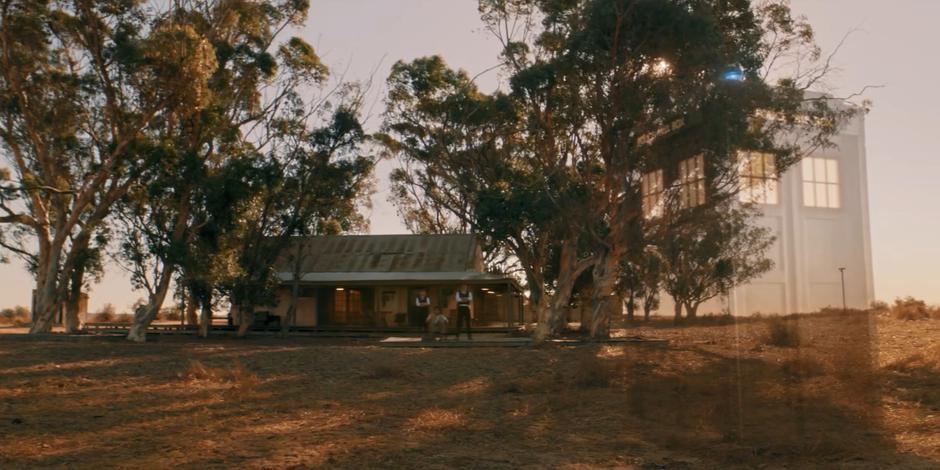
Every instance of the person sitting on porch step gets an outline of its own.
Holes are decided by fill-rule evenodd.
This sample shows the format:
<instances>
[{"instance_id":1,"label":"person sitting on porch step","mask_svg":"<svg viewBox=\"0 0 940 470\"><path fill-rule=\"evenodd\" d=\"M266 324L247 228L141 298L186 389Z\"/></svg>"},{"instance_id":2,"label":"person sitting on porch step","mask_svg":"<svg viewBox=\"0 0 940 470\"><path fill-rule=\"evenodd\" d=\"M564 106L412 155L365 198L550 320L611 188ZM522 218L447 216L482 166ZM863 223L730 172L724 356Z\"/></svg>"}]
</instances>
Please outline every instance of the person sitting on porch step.
<instances>
[{"instance_id":1,"label":"person sitting on porch step","mask_svg":"<svg viewBox=\"0 0 940 470\"><path fill-rule=\"evenodd\" d=\"M443 314L441 307L435 307L433 314L428 315L427 322L430 332L436 340L442 337L446 339L449 320L447 316Z\"/></svg>"}]
</instances>

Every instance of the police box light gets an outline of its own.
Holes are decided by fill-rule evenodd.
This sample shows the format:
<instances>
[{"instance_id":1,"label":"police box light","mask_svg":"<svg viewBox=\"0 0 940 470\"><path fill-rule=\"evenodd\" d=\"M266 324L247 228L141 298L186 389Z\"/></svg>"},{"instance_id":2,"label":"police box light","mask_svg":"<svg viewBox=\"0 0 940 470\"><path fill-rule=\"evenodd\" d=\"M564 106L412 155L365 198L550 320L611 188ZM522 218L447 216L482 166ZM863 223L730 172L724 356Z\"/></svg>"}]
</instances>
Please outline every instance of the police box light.
<instances>
[{"instance_id":1,"label":"police box light","mask_svg":"<svg viewBox=\"0 0 940 470\"><path fill-rule=\"evenodd\" d=\"M739 68L735 68L727 70L723 74L723 79L729 81L745 81L745 76L743 71Z\"/></svg>"}]
</instances>

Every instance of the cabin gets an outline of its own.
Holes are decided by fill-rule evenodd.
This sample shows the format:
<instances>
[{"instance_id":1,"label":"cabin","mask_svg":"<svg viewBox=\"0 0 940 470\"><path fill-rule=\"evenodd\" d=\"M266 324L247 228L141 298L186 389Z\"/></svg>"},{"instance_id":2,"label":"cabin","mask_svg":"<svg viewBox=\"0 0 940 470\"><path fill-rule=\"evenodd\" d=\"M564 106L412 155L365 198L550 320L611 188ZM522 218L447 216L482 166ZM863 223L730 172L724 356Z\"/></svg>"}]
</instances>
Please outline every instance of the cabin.
<instances>
[{"instance_id":1,"label":"cabin","mask_svg":"<svg viewBox=\"0 0 940 470\"><path fill-rule=\"evenodd\" d=\"M519 283L510 276L485 271L481 244L476 236L463 234L430 234L426 235L350 235L305 237L294 240L275 265L279 285L275 304L266 309L258 309L256 320L266 324L284 322L293 293L297 289L297 310L295 327L316 330L369 329L422 330L425 320L415 305L415 299L422 289L431 297L432 307L440 307L451 319L452 327L456 321L455 291L465 283L473 294L472 327L476 329L520 327L523 321L524 298Z\"/></svg>"}]
</instances>

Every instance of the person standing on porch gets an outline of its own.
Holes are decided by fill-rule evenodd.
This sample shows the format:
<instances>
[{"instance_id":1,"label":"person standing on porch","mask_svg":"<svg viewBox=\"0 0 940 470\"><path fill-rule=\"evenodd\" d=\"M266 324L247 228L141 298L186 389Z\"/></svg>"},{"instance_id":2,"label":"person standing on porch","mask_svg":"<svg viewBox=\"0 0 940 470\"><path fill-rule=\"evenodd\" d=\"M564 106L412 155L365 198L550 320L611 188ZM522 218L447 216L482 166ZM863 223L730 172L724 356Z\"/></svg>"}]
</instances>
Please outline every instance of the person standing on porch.
<instances>
[{"instance_id":1,"label":"person standing on porch","mask_svg":"<svg viewBox=\"0 0 940 470\"><path fill-rule=\"evenodd\" d=\"M466 284L462 284L456 293L457 317L456 327L457 325L456 336L458 340L462 324L466 323L466 328L468 340L472 339L470 326L471 316L471 306L473 298L472 294Z\"/></svg>"},{"instance_id":2,"label":"person standing on porch","mask_svg":"<svg viewBox=\"0 0 940 470\"><path fill-rule=\"evenodd\" d=\"M415 299L415 304L417 312L415 316L416 318L420 318L424 326L424 334L428 336L429 330L429 324L431 300L427 293L427 291L422 289L418 291L418 293Z\"/></svg>"}]
</instances>

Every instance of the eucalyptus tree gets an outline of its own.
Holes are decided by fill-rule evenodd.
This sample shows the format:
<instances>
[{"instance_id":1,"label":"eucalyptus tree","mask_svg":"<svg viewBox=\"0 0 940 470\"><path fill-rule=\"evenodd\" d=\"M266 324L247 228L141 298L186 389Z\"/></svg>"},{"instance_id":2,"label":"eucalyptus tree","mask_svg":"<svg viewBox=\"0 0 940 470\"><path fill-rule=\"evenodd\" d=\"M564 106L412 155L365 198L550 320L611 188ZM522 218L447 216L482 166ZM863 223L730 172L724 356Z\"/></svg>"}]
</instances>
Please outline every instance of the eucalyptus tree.
<instances>
[{"instance_id":1,"label":"eucalyptus tree","mask_svg":"<svg viewBox=\"0 0 940 470\"><path fill-rule=\"evenodd\" d=\"M146 328L160 310L175 275L199 303L204 323L211 319L212 291L231 265L232 254L224 251L223 233L234 230L259 179L265 179L263 148L269 144L272 125L285 126L289 119L300 119L287 114L303 89L321 86L329 74L312 47L297 37L284 38L284 31L305 22L309 1L269 0L254 2L229 2L214 0L191 0L168 3L165 11L147 10L142 21L155 32L152 41L154 52L172 65L152 78L170 89L175 99L198 103L179 112L165 113L149 130L156 157L122 198L119 218L122 235L120 262L129 269L135 286L148 290L148 302L135 312L135 322L127 338L142 342ZM137 58L144 42L138 41L124 48L124 53ZM198 75L200 86L190 87L191 75Z\"/></svg>"},{"instance_id":2,"label":"eucalyptus tree","mask_svg":"<svg viewBox=\"0 0 940 470\"><path fill-rule=\"evenodd\" d=\"M663 261L652 237L646 233L643 226L637 225L631 228L632 235L629 241L629 250L623 258L619 270L619 276L616 290L625 301L627 320L634 321L637 309L642 308L644 315L644 320L648 321L651 311L657 309L659 304L659 294L662 286L663 266Z\"/></svg>"},{"instance_id":3,"label":"eucalyptus tree","mask_svg":"<svg viewBox=\"0 0 940 470\"><path fill-rule=\"evenodd\" d=\"M752 206L741 206L730 200L720 204L705 206L685 215L688 219L674 225L658 234L657 248L663 262L662 284L664 291L673 297L675 320L679 322L683 306L689 318L695 318L700 304L721 295L727 295L732 288L747 282L772 269L773 263L765 254L775 241L769 229L755 223L757 212Z\"/></svg>"},{"instance_id":4,"label":"eucalyptus tree","mask_svg":"<svg viewBox=\"0 0 940 470\"><path fill-rule=\"evenodd\" d=\"M490 252L504 253L524 274L531 300L542 325L541 338L560 327L563 316L549 311L563 312L567 307L575 280L589 265L578 268L578 205L586 191L571 181L570 156L573 146L569 139L553 138L565 130L548 125L525 113L523 98L515 93L482 93L465 72L450 69L439 56L396 63L388 79L389 88L383 138L387 150L399 158L402 167L392 173L393 200L409 228L416 232L470 232L482 236Z\"/></svg>"},{"instance_id":5,"label":"eucalyptus tree","mask_svg":"<svg viewBox=\"0 0 940 470\"><path fill-rule=\"evenodd\" d=\"M607 336L608 303L616 286L622 259L630 250L629 227L643 217L640 186L645 174L664 169L668 194L684 191L677 169L682 161L703 155L704 193L718 201L737 190L738 150L755 150L773 155L780 172L811 150L828 144L843 118L855 111L848 107L831 106L831 100L807 94L830 69L813 42L812 30L804 20L792 16L785 1L752 2L748 0L577 0L560 2L545 0L481 0L481 11L488 27L503 40L504 64L514 89L522 96L550 95L558 101L551 114L552 126L562 126L579 148L570 164L575 179L589 191L584 211L591 223L583 225L592 263L594 313L591 330L594 336ZM529 116L545 116L541 101L525 110Z\"/></svg>"},{"instance_id":6,"label":"eucalyptus tree","mask_svg":"<svg viewBox=\"0 0 940 470\"><path fill-rule=\"evenodd\" d=\"M48 331L70 284L81 285L82 262L116 203L156 159L163 144L156 136L166 120L191 116L205 108L211 72L216 68L216 58L208 42L192 35L192 30L162 26L166 16L140 1L108 0L95 2L55 0L3 0L0 4L0 137L3 158L12 170L0 206L4 248L25 258L35 277L33 333Z\"/></svg>"},{"instance_id":7,"label":"eucalyptus tree","mask_svg":"<svg viewBox=\"0 0 940 470\"><path fill-rule=\"evenodd\" d=\"M368 224L359 211L371 195L373 159L363 152L367 137L360 123L355 105L361 100L353 99L349 104L338 106L327 121L316 127L301 127L275 138L286 142L272 146L265 159L265 178L247 201L247 210L227 241L237 252L234 274L222 286L239 315L238 336L244 336L253 322L255 306L272 304L280 281L276 269L278 259L304 255L288 251L291 242L304 243L299 237L365 230ZM296 308L297 283L295 278L287 322L289 327Z\"/></svg>"}]
</instances>

